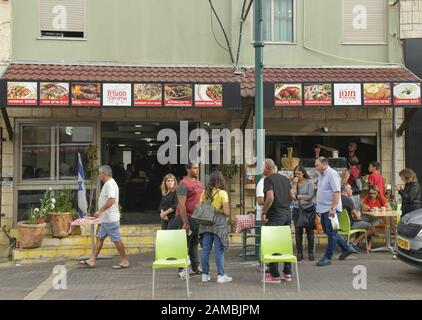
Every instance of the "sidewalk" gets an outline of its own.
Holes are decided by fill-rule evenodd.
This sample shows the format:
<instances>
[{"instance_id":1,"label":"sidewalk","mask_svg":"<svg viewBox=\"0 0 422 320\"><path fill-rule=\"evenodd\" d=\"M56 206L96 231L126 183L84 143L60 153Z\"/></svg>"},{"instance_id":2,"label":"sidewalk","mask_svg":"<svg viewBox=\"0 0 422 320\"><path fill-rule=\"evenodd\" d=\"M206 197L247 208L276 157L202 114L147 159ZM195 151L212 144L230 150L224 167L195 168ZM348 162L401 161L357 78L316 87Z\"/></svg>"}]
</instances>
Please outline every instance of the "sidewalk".
<instances>
[{"instance_id":1,"label":"sidewalk","mask_svg":"<svg viewBox=\"0 0 422 320\"><path fill-rule=\"evenodd\" d=\"M230 248L226 261L226 272L235 279L231 284L216 284L215 265L213 255L210 262L212 282L202 284L200 276L192 276L190 281L191 299L208 300L250 300L273 299L278 300L297 299L422 299L422 270L415 269L397 260L393 260L390 254L377 253L354 255L343 261L333 260L333 264L326 267L316 267L314 262L304 260L299 263L301 293L297 292L295 278L291 283L267 284L267 293L263 294L258 264L254 262L241 262L240 248ZM0 264L0 299L21 299L25 298L46 299L105 299L118 300L151 299L152 275L151 265L153 258L153 253L130 256L131 268L113 271L112 265L118 263L118 258L99 260L96 268L91 269L78 265L76 261L64 261L56 263L45 263L23 264L19 266L10 263ZM156 294L155 299L170 300L187 299L185 282L178 279L176 270L157 270ZM67 263L67 290L53 290L51 284L52 272L54 265ZM353 290L353 269L357 264L367 267L367 290ZM321 250L316 257L323 255Z\"/></svg>"}]
</instances>

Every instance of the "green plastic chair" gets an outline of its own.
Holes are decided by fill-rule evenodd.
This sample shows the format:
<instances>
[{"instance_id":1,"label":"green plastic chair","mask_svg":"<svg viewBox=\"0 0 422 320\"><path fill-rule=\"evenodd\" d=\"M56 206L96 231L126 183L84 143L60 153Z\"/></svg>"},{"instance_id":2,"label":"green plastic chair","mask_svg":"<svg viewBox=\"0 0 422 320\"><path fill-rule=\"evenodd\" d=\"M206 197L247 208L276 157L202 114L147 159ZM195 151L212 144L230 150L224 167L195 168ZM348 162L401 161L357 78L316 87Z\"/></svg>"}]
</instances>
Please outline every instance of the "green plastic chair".
<instances>
[{"instance_id":1,"label":"green plastic chair","mask_svg":"<svg viewBox=\"0 0 422 320\"><path fill-rule=\"evenodd\" d=\"M351 227L350 218L348 214L346 209L343 209L340 215L339 221L339 225L338 234L347 236L347 243L350 244L350 236L356 233L362 233L360 232L366 233L366 229L360 228L362 229L352 229ZM368 255L369 254L367 237L365 234L365 239L367 251Z\"/></svg>"},{"instance_id":2,"label":"green plastic chair","mask_svg":"<svg viewBox=\"0 0 422 320\"><path fill-rule=\"evenodd\" d=\"M152 265L153 272L152 291L152 297L154 297L155 291L155 270L165 268L185 268L186 272L186 281L188 298L190 297L189 290L189 273L188 271L189 261L187 245L187 238L185 230L158 230L157 232L155 246L155 259Z\"/></svg>"},{"instance_id":3,"label":"green plastic chair","mask_svg":"<svg viewBox=\"0 0 422 320\"><path fill-rule=\"evenodd\" d=\"M296 269L296 273L298 290L300 293L300 287L298 267L297 259L295 255L293 255L293 245L291 231L290 226L262 226L261 231L260 258L262 263L288 262L295 263ZM262 268L262 275L263 289L265 294L265 268Z\"/></svg>"}]
</instances>

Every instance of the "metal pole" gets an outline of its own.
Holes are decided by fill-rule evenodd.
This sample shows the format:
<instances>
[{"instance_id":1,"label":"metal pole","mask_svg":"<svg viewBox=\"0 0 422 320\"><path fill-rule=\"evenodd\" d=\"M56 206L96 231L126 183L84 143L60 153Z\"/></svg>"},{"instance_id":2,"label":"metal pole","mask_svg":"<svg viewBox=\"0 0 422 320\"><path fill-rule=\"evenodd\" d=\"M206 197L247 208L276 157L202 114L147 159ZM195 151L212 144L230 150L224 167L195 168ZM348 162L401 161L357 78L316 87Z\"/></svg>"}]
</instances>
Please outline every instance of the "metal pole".
<instances>
[{"instance_id":1,"label":"metal pole","mask_svg":"<svg viewBox=\"0 0 422 320\"><path fill-rule=\"evenodd\" d=\"M255 53L255 86L256 90L255 95L255 122L256 166L256 185L262 177L263 170L262 166L264 158L265 137L263 135L264 124L263 121L263 51L264 43L262 37L262 25L263 19L262 0L256 0L254 10L255 8L255 39L254 43ZM255 260L259 259L260 238L261 230L257 223L255 242Z\"/></svg>"},{"instance_id":2,"label":"metal pole","mask_svg":"<svg viewBox=\"0 0 422 320\"><path fill-rule=\"evenodd\" d=\"M397 199L397 193L395 189L396 181L396 131L396 107L393 107L392 118L392 174L391 183L392 191L394 195L394 198Z\"/></svg>"}]
</instances>

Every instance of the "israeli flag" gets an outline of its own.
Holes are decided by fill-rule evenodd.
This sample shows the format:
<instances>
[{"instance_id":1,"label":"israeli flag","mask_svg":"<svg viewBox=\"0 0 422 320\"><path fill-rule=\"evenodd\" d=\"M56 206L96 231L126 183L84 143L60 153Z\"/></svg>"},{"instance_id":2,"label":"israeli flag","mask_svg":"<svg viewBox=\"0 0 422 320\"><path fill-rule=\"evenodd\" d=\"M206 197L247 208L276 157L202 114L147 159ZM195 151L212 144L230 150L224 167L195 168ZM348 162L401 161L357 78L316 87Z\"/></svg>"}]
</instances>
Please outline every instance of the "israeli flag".
<instances>
[{"instance_id":1,"label":"israeli flag","mask_svg":"<svg viewBox=\"0 0 422 320\"><path fill-rule=\"evenodd\" d=\"M85 180L83 166L81 159L80 153L78 151L78 201L77 210L80 217L81 218L83 218L85 214L86 216L87 210L87 205L86 190L84 180Z\"/></svg>"}]
</instances>

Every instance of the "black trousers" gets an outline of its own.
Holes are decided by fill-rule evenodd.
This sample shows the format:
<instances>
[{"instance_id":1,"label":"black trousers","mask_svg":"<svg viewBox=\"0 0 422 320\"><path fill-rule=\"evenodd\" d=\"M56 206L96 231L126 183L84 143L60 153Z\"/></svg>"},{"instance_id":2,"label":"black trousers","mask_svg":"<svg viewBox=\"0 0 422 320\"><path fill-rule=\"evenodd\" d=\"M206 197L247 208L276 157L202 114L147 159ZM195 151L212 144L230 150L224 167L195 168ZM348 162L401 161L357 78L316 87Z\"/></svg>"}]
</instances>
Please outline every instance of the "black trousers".
<instances>
[{"instance_id":1,"label":"black trousers","mask_svg":"<svg viewBox=\"0 0 422 320\"><path fill-rule=\"evenodd\" d=\"M262 226L280 226L289 225L290 227L291 222L291 218L289 214L284 214L279 216L273 217L269 217L269 221L265 224ZM272 277L276 278L280 277L280 274L278 269L279 265L279 263L269 263L269 270ZM291 275L292 271L292 267L291 263L285 262L284 264L283 273L289 275Z\"/></svg>"},{"instance_id":2,"label":"black trousers","mask_svg":"<svg viewBox=\"0 0 422 320\"><path fill-rule=\"evenodd\" d=\"M314 236L314 231L312 228L306 227L305 228L301 227L296 227L299 213L299 211L297 208L293 208L293 219L295 226L295 238L297 253L299 254L303 254L303 245L302 241L303 237L303 230L305 229L307 235L308 245L308 254L314 254L314 247L315 243Z\"/></svg>"},{"instance_id":3,"label":"black trousers","mask_svg":"<svg viewBox=\"0 0 422 320\"><path fill-rule=\"evenodd\" d=\"M199 267L198 252L199 236L198 238L199 225L195 220L188 216L188 222L190 226L190 230L193 232L187 238L188 248L188 252L191 263L191 268L193 272L197 271ZM176 216L170 220L167 229L172 230L182 229L183 225L183 221L180 216Z\"/></svg>"}]
</instances>

